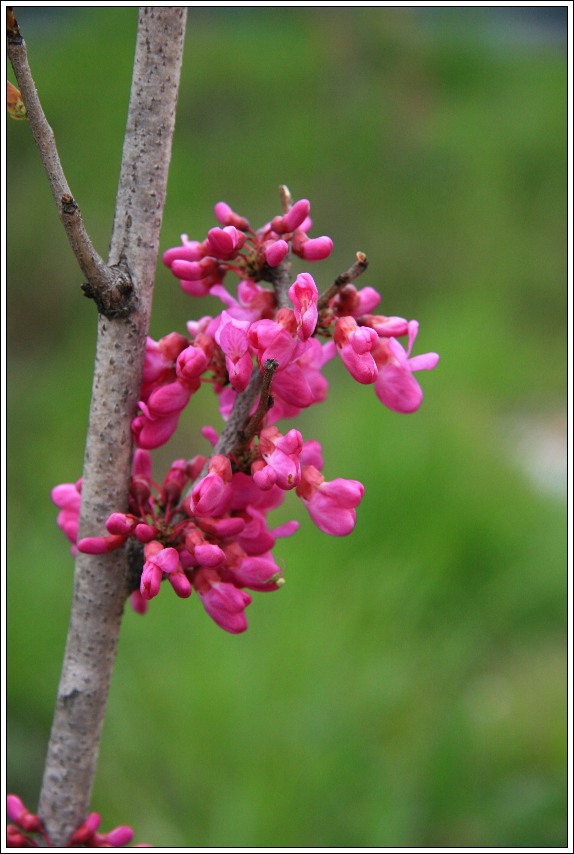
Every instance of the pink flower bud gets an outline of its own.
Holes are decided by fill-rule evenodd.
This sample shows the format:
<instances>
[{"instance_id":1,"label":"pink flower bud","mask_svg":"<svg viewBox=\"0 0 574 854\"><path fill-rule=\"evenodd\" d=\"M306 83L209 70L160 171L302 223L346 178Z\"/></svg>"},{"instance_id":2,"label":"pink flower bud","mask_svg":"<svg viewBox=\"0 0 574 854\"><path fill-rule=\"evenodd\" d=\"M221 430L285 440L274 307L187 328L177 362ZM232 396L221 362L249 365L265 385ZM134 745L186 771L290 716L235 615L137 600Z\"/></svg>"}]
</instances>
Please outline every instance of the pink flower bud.
<instances>
[{"instance_id":1,"label":"pink flower bud","mask_svg":"<svg viewBox=\"0 0 574 854\"><path fill-rule=\"evenodd\" d=\"M99 841L105 843L107 847L121 847L125 845L133 839L134 833L131 827L127 826L121 826L112 830L105 834L99 836Z\"/></svg>"},{"instance_id":2,"label":"pink flower bud","mask_svg":"<svg viewBox=\"0 0 574 854\"><path fill-rule=\"evenodd\" d=\"M379 337L399 337L407 334L409 329L409 325L406 319L399 317L387 317L380 315L367 314L361 318L361 322L375 330Z\"/></svg>"},{"instance_id":3,"label":"pink flower bud","mask_svg":"<svg viewBox=\"0 0 574 854\"><path fill-rule=\"evenodd\" d=\"M288 294L293 303L295 316L297 323L297 330L300 338L304 340L308 339L313 333L317 323L318 311L317 307L318 297L318 291L312 276L306 272L298 275L295 282L289 289Z\"/></svg>"},{"instance_id":4,"label":"pink flower bud","mask_svg":"<svg viewBox=\"0 0 574 854\"><path fill-rule=\"evenodd\" d=\"M193 590L191 583L183 571L179 571L168 574L168 579L176 594L181 598L189 598Z\"/></svg>"},{"instance_id":5,"label":"pink flower bud","mask_svg":"<svg viewBox=\"0 0 574 854\"><path fill-rule=\"evenodd\" d=\"M60 508L73 509L79 511L81 502L81 496L75 484L69 483L64 483L53 488L51 492L51 498L55 505Z\"/></svg>"},{"instance_id":6,"label":"pink flower bud","mask_svg":"<svg viewBox=\"0 0 574 854\"><path fill-rule=\"evenodd\" d=\"M151 455L147 450L137 449L134 453L133 466L132 470L134 476L138 476L148 481L151 480L152 469L151 468Z\"/></svg>"},{"instance_id":7,"label":"pink flower bud","mask_svg":"<svg viewBox=\"0 0 574 854\"><path fill-rule=\"evenodd\" d=\"M135 590L130 597L130 603L133 610L138 614L143 615L147 612L148 608L148 603L139 590Z\"/></svg>"},{"instance_id":8,"label":"pink flower bud","mask_svg":"<svg viewBox=\"0 0 574 854\"><path fill-rule=\"evenodd\" d=\"M234 226L230 225L223 228L213 228L208 231L208 243L211 254L217 258L224 260L229 260L235 257L241 249L245 241L245 235Z\"/></svg>"},{"instance_id":9,"label":"pink flower bud","mask_svg":"<svg viewBox=\"0 0 574 854\"><path fill-rule=\"evenodd\" d=\"M288 253L289 249L288 243L286 241L279 239L280 240L267 241L264 245L263 252L265 260L269 267L276 267L282 262Z\"/></svg>"},{"instance_id":10,"label":"pink flower bud","mask_svg":"<svg viewBox=\"0 0 574 854\"><path fill-rule=\"evenodd\" d=\"M323 236L316 238L308 238L306 234L302 231L296 231L292 241L292 246L293 252L305 260L312 261L324 260L331 254L333 247L333 241L328 236Z\"/></svg>"},{"instance_id":11,"label":"pink flower bud","mask_svg":"<svg viewBox=\"0 0 574 854\"><path fill-rule=\"evenodd\" d=\"M145 561L140 581L140 591L141 595L144 599L149 600L156 596L159 592L163 574L160 568L150 561Z\"/></svg>"},{"instance_id":12,"label":"pink flower bud","mask_svg":"<svg viewBox=\"0 0 574 854\"><path fill-rule=\"evenodd\" d=\"M151 418L160 418L181 412L185 407L189 401L191 394L189 386L177 380L176 381L155 389L148 399L146 408L140 404L140 408Z\"/></svg>"},{"instance_id":13,"label":"pink flower bud","mask_svg":"<svg viewBox=\"0 0 574 854\"><path fill-rule=\"evenodd\" d=\"M171 248L163 253L162 260L165 266L171 268L175 261L180 261L196 262L201 260L205 253L203 244L197 241L188 241L181 246Z\"/></svg>"},{"instance_id":14,"label":"pink flower bud","mask_svg":"<svg viewBox=\"0 0 574 854\"><path fill-rule=\"evenodd\" d=\"M90 554L104 554L109 553L124 545L126 539L126 535L111 535L107 537L87 537L80 540L77 544L78 549L81 553Z\"/></svg>"},{"instance_id":15,"label":"pink flower bud","mask_svg":"<svg viewBox=\"0 0 574 854\"><path fill-rule=\"evenodd\" d=\"M244 632L247 628L245 609L252 601L251 596L233 585L225 582L218 581L216 573L212 570L200 570L196 576L195 585L204 607L209 616L224 630L234 634Z\"/></svg>"},{"instance_id":16,"label":"pink flower bud","mask_svg":"<svg viewBox=\"0 0 574 854\"><path fill-rule=\"evenodd\" d=\"M293 204L289 211L283 215L283 222L288 232L293 232L301 226L309 214L310 208L310 202L306 199L301 199Z\"/></svg>"},{"instance_id":17,"label":"pink flower bud","mask_svg":"<svg viewBox=\"0 0 574 854\"><path fill-rule=\"evenodd\" d=\"M194 555L199 565L211 568L215 568L222 565L225 561L225 554L221 548L214 544L204 543L196 546L194 551Z\"/></svg>"},{"instance_id":18,"label":"pink flower bud","mask_svg":"<svg viewBox=\"0 0 574 854\"><path fill-rule=\"evenodd\" d=\"M153 540L157 536L157 532L155 527L149 525L144 523L140 523L135 527L134 533L139 542L143 543L147 543Z\"/></svg>"},{"instance_id":19,"label":"pink flower bud","mask_svg":"<svg viewBox=\"0 0 574 854\"><path fill-rule=\"evenodd\" d=\"M217 219L223 226L233 226L242 231L248 231L250 228L249 221L235 213L230 206L223 202L218 202L214 207L214 212Z\"/></svg>"},{"instance_id":20,"label":"pink flower bud","mask_svg":"<svg viewBox=\"0 0 574 854\"><path fill-rule=\"evenodd\" d=\"M353 317L348 316L337 319L333 339L344 364L355 380L363 384L369 384L374 383L378 375L378 370L371 351L378 343L379 339L375 331L368 327L359 326Z\"/></svg>"},{"instance_id":21,"label":"pink flower bud","mask_svg":"<svg viewBox=\"0 0 574 854\"><path fill-rule=\"evenodd\" d=\"M406 414L416 411L422 403L423 394L419 384L413 376L413 371L434 369L439 360L438 354L432 352L414 357L410 357L411 350L418 333L418 321L411 321L408 325L408 346L406 351L395 338L380 339L373 353L379 372L374 386L376 394L383 404L394 411Z\"/></svg>"},{"instance_id":22,"label":"pink flower bud","mask_svg":"<svg viewBox=\"0 0 574 854\"><path fill-rule=\"evenodd\" d=\"M98 813L92 812L88 816L84 821L73 833L68 841L70 846L84 845L92 842L98 828L101 822L101 817Z\"/></svg>"},{"instance_id":23,"label":"pink flower bud","mask_svg":"<svg viewBox=\"0 0 574 854\"><path fill-rule=\"evenodd\" d=\"M356 519L355 507L361 502L364 492L364 486L358 481L337 478L330 482L325 481L321 473L313 466L308 466L303 469L301 481L297 489L297 494L303 501L313 521L323 532L336 536L346 536L354 529Z\"/></svg>"},{"instance_id":24,"label":"pink flower bud","mask_svg":"<svg viewBox=\"0 0 574 854\"><path fill-rule=\"evenodd\" d=\"M193 513L202 516L222 515L226 512L231 500L231 490L229 484L231 477L231 468L228 458L216 454L211 460L209 466L209 473L193 488L190 506Z\"/></svg>"},{"instance_id":25,"label":"pink flower bud","mask_svg":"<svg viewBox=\"0 0 574 854\"><path fill-rule=\"evenodd\" d=\"M112 513L104 525L110 534L124 536L128 536L134 531L138 521L136 517L131 514L117 513Z\"/></svg>"},{"instance_id":26,"label":"pink flower bud","mask_svg":"<svg viewBox=\"0 0 574 854\"><path fill-rule=\"evenodd\" d=\"M217 269L217 263L213 258L207 257L198 262L192 262L181 260L175 260L172 264L171 268L173 273L177 278L189 281L193 281L200 280L211 274L215 273Z\"/></svg>"}]
</instances>

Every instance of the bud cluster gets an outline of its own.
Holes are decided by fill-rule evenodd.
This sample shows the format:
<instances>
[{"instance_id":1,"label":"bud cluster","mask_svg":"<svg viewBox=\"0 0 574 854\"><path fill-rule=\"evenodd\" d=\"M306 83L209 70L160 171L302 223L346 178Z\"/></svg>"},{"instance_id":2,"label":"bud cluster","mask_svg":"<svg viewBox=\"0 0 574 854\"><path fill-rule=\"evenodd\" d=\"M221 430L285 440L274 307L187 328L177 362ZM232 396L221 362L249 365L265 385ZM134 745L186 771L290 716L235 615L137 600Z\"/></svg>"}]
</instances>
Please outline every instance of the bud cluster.
<instances>
[{"instance_id":1,"label":"bud cluster","mask_svg":"<svg viewBox=\"0 0 574 854\"><path fill-rule=\"evenodd\" d=\"M7 797L7 816L13 823L7 825L7 837L6 844L7 848L54 847L41 819L36 815L30 812L19 797L10 793ZM100 814L94 812L88 815L84 822L74 831L67 842L65 847L115 848L127 845L133 838L133 830L128 826L120 826L104 834L97 832L101 822ZM129 847L152 847L144 843Z\"/></svg>"},{"instance_id":2,"label":"bud cluster","mask_svg":"<svg viewBox=\"0 0 574 854\"><path fill-rule=\"evenodd\" d=\"M358 290L352 282L368 267L366 257L358 252L356 262L320 295L312 274L304 271L291 280L290 261L292 253L307 261L319 261L329 256L334 245L329 237L310 238L310 204L305 198L293 203L284 195L284 212L256 231L223 201L214 206L219 226L210 229L204 241L192 241L184 234L181 245L167 250L162 258L185 292L194 296L212 295L224 304L220 313L187 323L187 336L175 331L156 341L148 337L139 409L131 425L136 446L128 511L112 513L106 523L107 535L77 539L82 483L59 485L51 497L59 508L58 523L78 551L101 554L123 546L131 539L138 545L142 565L138 588L132 595L132 606L141 614L166 579L180 598L188 598L195 589L207 613L225 630L236 634L247 629L245 610L252 600L249 591L273 591L283 584L282 571L271 553L277 538L291 535L299 525L294 521L270 529L267 514L280 505L288 491L295 492L321 531L338 537L352 533L364 488L358 481L344 479L324 480L321 444L315 440L304 440L298 429L281 430L277 425L327 397L328 383L322 368L338 354L351 377L361 384L372 385L380 401L394 412L413 413L422 403L422 391L413 373L437 365L437 353L410 356L418 331L418 322L373 313L382 297L370 286ZM203 428L203 436L214 446L211 455L175 460L160 486L152 480L150 451L168 442L192 396L206 383L214 390L225 425L220 437L212 427ZM224 286L224 281L230 271L240 277L234 294ZM406 350L397 339L407 337Z\"/></svg>"}]
</instances>

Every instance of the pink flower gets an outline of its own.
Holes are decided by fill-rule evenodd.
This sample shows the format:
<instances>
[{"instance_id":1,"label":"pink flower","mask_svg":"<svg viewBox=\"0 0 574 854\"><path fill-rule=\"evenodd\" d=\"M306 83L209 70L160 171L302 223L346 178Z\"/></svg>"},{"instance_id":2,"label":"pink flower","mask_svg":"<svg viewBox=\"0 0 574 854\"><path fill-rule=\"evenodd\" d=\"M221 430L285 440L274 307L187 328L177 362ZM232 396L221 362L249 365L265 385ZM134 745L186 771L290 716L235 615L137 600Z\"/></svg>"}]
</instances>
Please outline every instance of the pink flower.
<instances>
[{"instance_id":1,"label":"pink flower","mask_svg":"<svg viewBox=\"0 0 574 854\"><path fill-rule=\"evenodd\" d=\"M272 359L278 362L279 369L286 367L292 359L299 340L293 336L284 325L273 320L263 319L251 324L248 334L249 342L256 352L260 367L263 368L268 359Z\"/></svg>"},{"instance_id":2,"label":"pink flower","mask_svg":"<svg viewBox=\"0 0 574 854\"><path fill-rule=\"evenodd\" d=\"M418 332L419 325L417 321L411 321L408 325L408 346L406 352L396 338L381 339L373 353L379 372L374 386L376 394L383 404L392 410L401 413L411 413L417 410L422 402L423 394L419 384L413 376L413 372L421 369L430 370L434 368L439 360L439 355L433 352L410 358L410 353Z\"/></svg>"},{"instance_id":3,"label":"pink flower","mask_svg":"<svg viewBox=\"0 0 574 854\"><path fill-rule=\"evenodd\" d=\"M228 575L235 585L257 591L266 591L278 589L284 582L280 567L276 564L271 553L258 556L245 556L235 565L230 568Z\"/></svg>"},{"instance_id":4,"label":"pink flower","mask_svg":"<svg viewBox=\"0 0 574 854\"><path fill-rule=\"evenodd\" d=\"M254 464L253 480L263 490L269 489L275 484L285 490L290 490L298 484L301 474L299 459L302 446L302 437L300 432L292 428L284 437L276 427L271 426L261 431L260 435L259 448L262 458L259 462Z\"/></svg>"},{"instance_id":5,"label":"pink flower","mask_svg":"<svg viewBox=\"0 0 574 854\"><path fill-rule=\"evenodd\" d=\"M323 532L336 536L344 536L349 534L354 528L356 520L356 513L354 508L361 502L364 492L364 486L358 481L339 478L327 482L319 471L313 465L303 468L301 481L296 491L306 507L313 521Z\"/></svg>"},{"instance_id":6,"label":"pink flower","mask_svg":"<svg viewBox=\"0 0 574 854\"><path fill-rule=\"evenodd\" d=\"M333 241L328 236L323 236L316 238L310 238L301 230L297 230L294 234L292 242L292 249L294 253L305 260L312 261L324 260L331 254L333 247Z\"/></svg>"},{"instance_id":7,"label":"pink flower","mask_svg":"<svg viewBox=\"0 0 574 854\"><path fill-rule=\"evenodd\" d=\"M215 336L217 341L225 355L227 371L231 385L238 392L242 392L248 385L253 367L253 361L249 349L248 332L250 325L249 321L235 320L224 310L221 314L221 321Z\"/></svg>"},{"instance_id":8,"label":"pink flower","mask_svg":"<svg viewBox=\"0 0 574 854\"><path fill-rule=\"evenodd\" d=\"M303 273L298 275L295 282L289 289L288 294L293 303L295 316L297 323L297 331L299 336L302 340L306 340L314 333L317 322L318 312L317 306L318 296L318 291L314 281L311 275L307 273Z\"/></svg>"},{"instance_id":9,"label":"pink flower","mask_svg":"<svg viewBox=\"0 0 574 854\"><path fill-rule=\"evenodd\" d=\"M233 226L242 231L246 231L250 229L249 221L234 212L229 205L224 202L218 202L214 207L214 212L217 219L223 226Z\"/></svg>"},{"instance_id":10,"label":"pink flower","mask_svg":"<svg viewBox=\"0 0 574 854\"><path fill-rule=\"evenodd\" d=\"M377 378L377 367L371 351L379 340L375 331L365 326L359 326L353 317L347 316L338 319L335 326L334 335L334 341L344 364L355 380L363 384L372 384Z\"/></svg>"},{"instance_id":11,"label":"pink flower","mask_svg":"<svg viewBox=\"0 0 574 854\"><path fill-rule=\"evenodd\" d=\"M281 216L275 217L272 221L271 226L272 230L279 234L293 232L302 226L308 216L310 209L310 202L306 199L301 199L293 204L287 213Z\"/></svg>"},{"instance_id":12,"label":"pink flower","mask_svg":"<svg viewBox=\"0 0 574 854\"><path fill-rule=\"evenodd\" d=\"M164 574L179 573L183 574L177 550L171 547L165 548L157 541L153 541L145 545L144 550L145 561L140 581L140 593L144 599L151 599L159 593L160 585ZM191 589L187 595L191 593Z\"/></svg>"},{"instance_id":13,"label":"pink flower","mask_svg":"<svg viewBox=\"0 0 574 854\"><path fill-rule=\"evenodd\" d=\"M271 267L276 267L282 262L288 253L289 249L288 243L282 239L266 241L263 245L263 252L266 263Z\"/></svg>"},{"instance_id":14,"label":"pink flower","mask_svg":"<svg viewBox=\"0 0 574 854\"><path fill-rule=\"evenodd\" d=\"M244 609L252 602L251 596L234 585L220 580L216 572L212 570L200 570L196 573L194 584L206 611L217 624L226 631L235 634L243 632L247 629L247 622Z\"/></svg>"},{"instance_id":15,"label":"pink flower","mask_svg":"<svg viewBox=\"0 0 574 854\"><path fill-rule=\"evenodd\" d=\"M231 476L231 466L228 458L221 455L215 455L210 459L208 473L194 488L188 503L192 513L201 516L223 515L227 510L231 501L232 495L230 484Z\"/></svg>"},{"instance_id":16,"label":"pink flower","mask_svg":"<svg viewBox=\"0 0 574 854\"><path fill-rule=\"evenodd\" d=\"M403 318L393 316L389 317L378 315L366 314L360 319L364 325L374 329L379 337L399 337L407 334L409 330L409 324L407 320Z\"/></svg>"},{"instance_id":17,"label":"pink flower","mask_svg":"<svg viewBox=\"0 0 574 854\"><path fill-rule=\"evenodd\" d=\"M245 235L232 225L221 228L213 228L209 230L207 240L209 247L210 254L217 258L224 260L230 260L236 256L245 243Z\"/></svg>"},{"instance_id":18,"label":"pink flower","mask_svg":"<svg viewBox=\"0 0 574 854\"><path fill-rule=\"evenodd\" d=\"M188 387L192 392L199 388L201 375L205 371L209 364L209 357L201 346L189 345L186 349L181 352L177 358L176 365L176 374L180 381Z\"/></svg>"}]
</instances>

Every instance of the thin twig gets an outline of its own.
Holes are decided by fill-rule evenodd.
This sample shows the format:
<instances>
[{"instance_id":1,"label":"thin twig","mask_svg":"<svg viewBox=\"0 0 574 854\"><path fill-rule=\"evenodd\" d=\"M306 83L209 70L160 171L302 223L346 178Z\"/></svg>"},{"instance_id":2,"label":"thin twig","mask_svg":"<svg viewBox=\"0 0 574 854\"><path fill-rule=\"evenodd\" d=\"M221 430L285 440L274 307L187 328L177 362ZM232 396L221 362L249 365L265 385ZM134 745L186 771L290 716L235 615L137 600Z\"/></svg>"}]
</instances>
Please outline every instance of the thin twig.
<instances>
[{"instance_id":1,"label":"thin twig","mask_svg":"<svg viewBox=\"0 0 574 854\"><path fill-rule=\"evenodd\" d=\"M291 284L291 254L289 252L278 266L273 268L268 268L268 273L267 278L273 287L278 308L292 308L292 304L288 295L288 291ZM286 185L280 185L279 189L282 211L285 215L293 205L291 193Z\"/></svg>"},{"instance_id":2,"label":"thin twig","mask_svg":"<svg viewBox=\"0 0 574 854\"><path fill-rule=\"evenodd\" d=\"M7 53L19 86L33 136L37 146L61 220L63 224L71 247L81 269L88 281L83 287L84 293L95 300L100 312L112 318L129 312L132 293L132 284L127 270L109 267L97 252L86 230L78 205L71 192L60 161L53 132L46 118L38 96L28 61L26 45L11 7L7 7Z\"/></svg>"},{"instance_id":3,"label":"thin twig","mask_svg":"<svg viewBox=\"0 0 574 854\"><path fill-rule=\"evenodd\" d=\"M356 262L345 272L341 274L336 278L334 283L320 296L317 305L319 311L327 307L330 300L340 291L342 287L358 278L367 268L368 264L368 260L365 254L361 252L356 252Z\"/></svg>"}]
</instances>

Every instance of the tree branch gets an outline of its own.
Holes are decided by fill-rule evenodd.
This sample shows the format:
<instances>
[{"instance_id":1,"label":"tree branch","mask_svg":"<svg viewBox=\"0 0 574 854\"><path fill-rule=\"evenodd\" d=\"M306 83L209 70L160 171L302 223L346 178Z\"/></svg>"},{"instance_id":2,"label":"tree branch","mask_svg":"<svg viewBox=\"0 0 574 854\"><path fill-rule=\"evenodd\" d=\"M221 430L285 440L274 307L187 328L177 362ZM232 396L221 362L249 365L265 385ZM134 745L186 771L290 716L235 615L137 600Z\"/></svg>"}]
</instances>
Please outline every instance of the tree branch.
<instances>
[{"instance_id":1,"label":"tree branch","mask_svg":"<svg viewBox=\"0 0 574 854\"><path fill-rule=\"evenodd\" d=\"M112 269L120 264L134 286L130 313L109 318L100 313L90 414L84 461L80 537L99 534L109 513L127 507L132 451L131 421L135 413L140 389L172 140L187 7L141 7L140 11L132 87L109 260ZM129 572L125 549L106 555L77 554L72 611L60 684L45 769L39 811L56 846L62 846L88 812L101 731L125 599L129 591ZM62 184L62 170L50 160L50 174L57 175L57 199L67 191ZM27 89L26 104L29 111L37 108Z\"/></svg>"},{"instance_id":2,"label":"tree branch","mask_svg":"<svg viewBox=\"0 0 574 854\"><path fill-rule=\"evenodd\" d=\"M129 312L132 284L125 270L111 268L102 259L93 245L84 225L78 204L73 197L60 161L53 132L47 120L38 97L28 61L26 43L22 37L11 7L7 7L7 53L19 86L34 139L38 149L59 214L75 257L88 282L83 288L86 295L94 298L101 313L113 317Z\"/></svg>"},{"instance_id":3,"label":"tree branch","mask_svg":"<svg viewBox=\"0 0 574 854\"><path fill-rule=\"evenodd\" d=\"M367 256L362 252L356 252L356 260L352 266L346 271L338 276L335 281L319 298L317 305L319 311L327 307L329 302L343 287L356 279L367 269L368 263Z\"/></svg>"}]
</instances>

